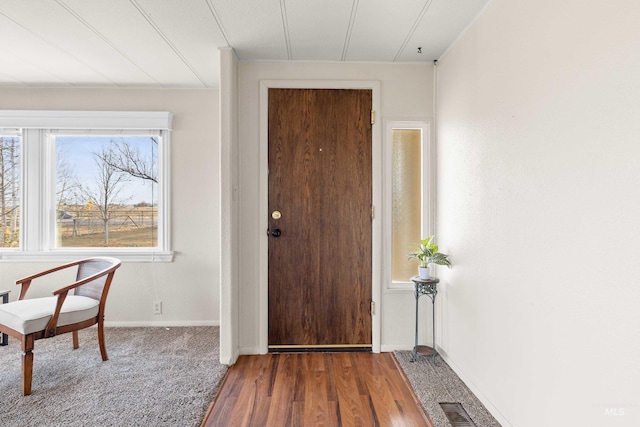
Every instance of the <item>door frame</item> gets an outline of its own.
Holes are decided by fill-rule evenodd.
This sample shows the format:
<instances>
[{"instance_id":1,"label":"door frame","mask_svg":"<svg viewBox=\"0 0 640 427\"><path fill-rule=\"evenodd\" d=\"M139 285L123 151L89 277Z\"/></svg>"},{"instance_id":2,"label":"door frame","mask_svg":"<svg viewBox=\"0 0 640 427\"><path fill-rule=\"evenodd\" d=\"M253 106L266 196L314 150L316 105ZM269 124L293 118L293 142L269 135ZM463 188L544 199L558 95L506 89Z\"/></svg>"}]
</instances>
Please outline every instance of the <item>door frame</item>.
<instances>
[{"instance_id":1,"label":"door frame","mask_svg":"<svg viewBox=\"0 0 640 427\"><path fill-rule=\"evenodd\" d=\"M384 210L382 203L382 150L380 102L380 81L346 80L260 80L260 129L259 154L260 160L259 173L260 177L259 194L259 229L265 232L260 234L259 245L259 273L258 277L259 287L259 345L260 353L264 354L268 353L268 237L266 233L268 226L268 93L270 88L325 89L370 89L372 93L372 108L376 115L372 129L372 201L374 208L374 215L372 223L372 298L374 306L372 318L372 352L380 353L381 341L381 294L382 266L383 262L382 253L382 215Z\"/></svg>"}]
</instances>

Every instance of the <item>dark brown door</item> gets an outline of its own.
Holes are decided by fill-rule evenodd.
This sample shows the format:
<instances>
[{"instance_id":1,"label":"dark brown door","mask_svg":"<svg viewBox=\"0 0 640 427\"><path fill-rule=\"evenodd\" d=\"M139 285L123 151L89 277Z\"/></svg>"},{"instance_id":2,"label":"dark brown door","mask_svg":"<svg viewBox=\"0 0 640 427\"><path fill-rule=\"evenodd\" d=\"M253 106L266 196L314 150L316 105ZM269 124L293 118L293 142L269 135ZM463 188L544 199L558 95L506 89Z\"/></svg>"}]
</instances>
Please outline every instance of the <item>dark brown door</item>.
<instances>
[{"instance_id":1,"label":"dark brown door","mask_svg":"<svg viewBox=\"0 0 640 427\"><path fill-rule=\"evenodd\" d=\"M269 345L271 349L286 347L371 347L371 342L371 201L372 195L371 90L269 89Z\"/></svg>"}]
</instances>

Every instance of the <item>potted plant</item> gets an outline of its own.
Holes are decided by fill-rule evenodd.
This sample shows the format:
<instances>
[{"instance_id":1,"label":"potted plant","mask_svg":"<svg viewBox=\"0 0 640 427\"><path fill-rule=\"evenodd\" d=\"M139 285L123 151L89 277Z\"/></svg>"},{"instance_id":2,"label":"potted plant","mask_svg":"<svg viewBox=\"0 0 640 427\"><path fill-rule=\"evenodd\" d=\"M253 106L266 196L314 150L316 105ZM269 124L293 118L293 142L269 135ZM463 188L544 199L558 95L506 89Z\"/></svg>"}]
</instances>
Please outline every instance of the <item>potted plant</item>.
<instances>
[{"instance_id":1,"label":"potted plant","mask_svg":"<svg viewBox=\"0 0 640 427\"><path fill-rule=\"evenodd\" d=\"M410 260L416 258L419 262L419 278L426 279L430 278L430 264L446 265L446 266L451 267L451 263L447 254L445 254L438 252L438 246L433 241L434 236L430 236L421 240L417 246L417 250L408 254Z\"/></svg>"}]
</instances>

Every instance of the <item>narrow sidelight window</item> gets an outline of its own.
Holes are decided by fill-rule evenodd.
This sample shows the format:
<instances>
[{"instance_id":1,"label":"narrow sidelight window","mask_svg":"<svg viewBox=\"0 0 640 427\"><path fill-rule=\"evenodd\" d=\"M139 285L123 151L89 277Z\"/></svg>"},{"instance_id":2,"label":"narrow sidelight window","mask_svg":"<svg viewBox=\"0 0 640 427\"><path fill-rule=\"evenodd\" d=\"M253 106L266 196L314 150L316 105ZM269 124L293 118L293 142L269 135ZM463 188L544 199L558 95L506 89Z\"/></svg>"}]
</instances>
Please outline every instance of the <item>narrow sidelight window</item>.
<instances>
[{"instance_id":1,"label":"narrow sidelight window","mask_svg":"<svg viewBox=\"0 0 640 427\"><path fill-rule=\"evenodd\" d=\"M428 122L390 122L387 128L387 137L391 148L388 152L390 156L391 214L391 288L403 288L417 272L417 264L415 260L408 260L408 254L421 239L433 233L433 222L432 181L431 148Z\"/></svg>"}]
</instances>

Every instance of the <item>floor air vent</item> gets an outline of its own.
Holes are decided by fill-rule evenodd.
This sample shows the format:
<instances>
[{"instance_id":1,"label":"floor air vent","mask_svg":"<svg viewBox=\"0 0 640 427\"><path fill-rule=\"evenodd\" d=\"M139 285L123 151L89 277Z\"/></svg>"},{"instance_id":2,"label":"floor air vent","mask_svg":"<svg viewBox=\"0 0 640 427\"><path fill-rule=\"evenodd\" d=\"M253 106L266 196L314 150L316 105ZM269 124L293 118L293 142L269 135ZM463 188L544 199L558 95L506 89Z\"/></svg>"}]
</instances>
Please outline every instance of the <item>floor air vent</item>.
<instances>
[{"instance_id":1,"label":"floor air vent","mask_svg":"<svg viewBox=\"0 0 640 427\"><path fill-rule=\"evenodd\" d=\"M472 421L470 417L463 407L461 403L439 403L445 414L453 427L476 427L476 424Z\"/></svg>"}]
</instances>

